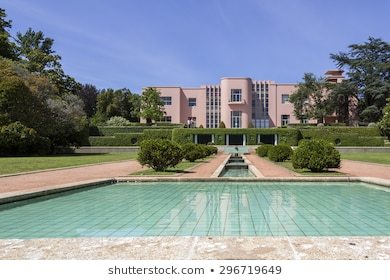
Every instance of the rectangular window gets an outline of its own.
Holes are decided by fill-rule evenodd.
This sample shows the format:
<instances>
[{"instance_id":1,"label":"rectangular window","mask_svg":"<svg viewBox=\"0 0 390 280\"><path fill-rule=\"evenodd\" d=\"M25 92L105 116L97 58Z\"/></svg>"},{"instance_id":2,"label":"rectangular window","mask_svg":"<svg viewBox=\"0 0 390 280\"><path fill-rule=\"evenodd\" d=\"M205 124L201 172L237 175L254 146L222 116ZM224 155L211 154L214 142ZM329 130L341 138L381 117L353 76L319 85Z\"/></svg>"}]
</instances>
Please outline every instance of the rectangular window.
<instances>
[{"instance_id":1,"label":"rectangular window","mask_svg":"<svg viewBox=\"0 0 390 280\"><path fill-rule=\"evenodd\" d=\"M288 102L289 100L289 95L287 94L282 94L281 97L282 101L281 99L282 104L284 104Z\"/></svg>"},{"instance_id":2,"label":"rectangular window","mask_svg":"<svg viewBox=\"0 0 390 280\"><path fill-rule=\"evenodd\" d=\"M165 116L163 117L162 117L160 121L163 122L167 122L171 123L172 121L172 117L170 116Z\"/></svg>"},{"instance_id":3,"label":"rectangular window","mask_svg":"<svg viewBox=\"0 0 390 280\"><path fill-rule=\"evenodd\" d=\"M242 126L242 112L240 111L231 111L231 128L241 128Z\"/></svg>"},{"instance_id":4,"label":"rectangular window","mask_svg":"<svg viewBox=\"0 0 390 280\"><path fill-rule=\"evenodd\" d=\"M172 105L172 97L168 96L161 96L161 98L160 96L161 100L164 104L164 106L168 105Z\"/></svg>"},{"instance_id":5,"label":"rectangular window","mask_svg":"<svg viewBox=\"0 0 390 280\"><path fill-rule=\"evenodd\" d=\"M193 107L196 106L196 98L189 98L188 101L188 105L189 107Z\"/></svg>"},{"instance_id":6,"label":"rectangular window","mask_svg":"<svg viewBox=\"0 0 390 280\"><path fill-rule=\"evenodd\" d=\"M242 98L242 94L241 89L231 89L231 97L230 102L241 102Z\"/></svg>"},{"instance_id":7,"label":"rectangular window","mask_svg":"<svg viewBox=\"0 0 390 280\"><path fill-rule=\"evenodd\" d=\"M290 116L291 115L281 115L281 125L284 126L288 125L289 124Z\"/></svg>"}]
</instances>

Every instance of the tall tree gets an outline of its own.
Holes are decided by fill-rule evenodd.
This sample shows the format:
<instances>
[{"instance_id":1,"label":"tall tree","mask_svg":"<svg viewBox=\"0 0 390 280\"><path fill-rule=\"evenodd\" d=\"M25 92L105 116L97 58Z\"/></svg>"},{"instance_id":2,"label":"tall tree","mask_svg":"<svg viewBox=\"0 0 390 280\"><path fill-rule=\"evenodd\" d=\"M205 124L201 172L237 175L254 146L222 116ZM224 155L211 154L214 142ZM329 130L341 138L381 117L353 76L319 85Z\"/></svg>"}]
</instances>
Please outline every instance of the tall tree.
<instances>
[{"instance_id":1,"label":"tall tree","mask_svg":"<svg viewBox=\"0 0 390 280\"><path fill-rule=\"evenodd\" d=\"M329 84L329 89L327 98L329 109L334 112L338 118L338 121L347 125L351 125L354 120L354 118L357 114L356 110L357 108L356 99L357 101L357 87L352 83L348 80L343 80L341 83Z\"/></svg>"},{"instance_id":2,"label":"tall tree","mask_svg":"<svg viewBox=\"0 0 390 280\"><path fill-rule=\"evenodd\" d=\"M65 74L60 63L61 58L52 48L54 43L53 39L44 36L43 32L40 31L36 32L30 28L23 34L18 31L16 41L16 49L18 57L25 63L26 67L30 72L44 74L48 76L58 88L60 94L75 93L81 86L75 79Z\"/></svg>"},{"instance_id":3,"label":"tall tree","mask_svg":"<svg viewBox=\"0 0 390 280\"><path fill-rule=\"evenodd\" d=\"M80 88L74 93L82 100L84 104L84 110L89 118L93 116L96 112L97 101L97 97L99 93L99 91L94 85L88 84L84 84L86 85L81 85Z\"/></svg>"},{"instance_id":4,"label":"tall tree","mask_svg":"<svg viewBox=\"0 0 390 280\"><path fill-rule=\"evenodd\" d=\"M328 105L326 93L329 86L323 78L317 78L314 74L310 73L305 73L303 78L303 82L300 82L295 92L291 95L289 99L292 104L293 102L294 110L294 114L302 123L304 119L316 119L319 123L323 122L325 116L330 113L330 109Z\"/></svg>"},{"instance_id":5,"label":"tall tree","mask_svg":"<svg viewBox=\"0 0 390 280\"><path fill-rule=\"evenodd\" d=\"M379 127L384 135L386 135L390 141L390 98L388 98L387 101L387 105L384 107L383 112L383 116L380 122L379 123Z\"/></svg>"},{"instance_id":6,"label":"tall tree","mask_svg":"<svg viewBox=\"0 0 390 280\"><path fill-rule=\"evenodd\" d=\"M149 125L153 121L159 121L164 115L164 104L161 99L160 96L160 92L157 90L153 88L146 88L148 89L144 90L141 96L140 112L140 116L146 119L146 121Z\"/></svg>"},{"instance_id":7,"label":"tall tree","mask_svg":"<svg viewBox=\"0 0 390 280\"><path fill-rule=\"evenodd\" d=\"M138 95L134 94L133 95L129 89L112 90L114 89L105 89L100 92L97 97L97 109L95 117L95 122L102 122L106 121L110 118L116 116L120 116L130 121L138 121L139 115L139 99Z\"/></svg>"},{"instance_id":8,"label":"tall tree","mask_svg":"<svg viewBox=\"0 0 390 280\"><path fill-rule=\"evenodd\" d=\"M347 74L349 78L350 82L354 84L358 91L358 105L359 115L362 121L367 122L376 122L381 118L383 109L386 103L386 99L390 97L390 44L378 38L369 37L367 42L360 44L353 44L349 46L348 52L340 52L337 54L331 54L330 56L336 63L338 67L347 69Z\"/></svg>"},{"instance_id":9,"label":"tall tree","mask_svg":"<svg viewBox=\"0 0 390 280\"><path fill-rule=\"evenodd\" d=\"M6 20L7 15L4 9L0 8L0 56L7 58L14 59L15 57L15 46L10 40L10 35L8 31L12 26L12 21L10 20Z\"/></svg>"}]
</instances>

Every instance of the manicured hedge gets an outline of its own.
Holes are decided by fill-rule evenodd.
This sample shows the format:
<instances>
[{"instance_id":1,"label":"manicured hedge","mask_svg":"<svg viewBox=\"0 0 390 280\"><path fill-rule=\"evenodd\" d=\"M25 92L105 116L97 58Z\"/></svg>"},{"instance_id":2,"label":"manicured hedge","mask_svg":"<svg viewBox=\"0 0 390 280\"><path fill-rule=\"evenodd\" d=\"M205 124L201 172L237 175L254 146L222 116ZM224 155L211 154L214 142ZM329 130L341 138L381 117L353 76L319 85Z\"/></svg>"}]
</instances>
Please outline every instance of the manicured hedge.
<instances>
[{"instance_id":1,"label":"manicured hedge","mask_svg":"<svg viewBox=\"0 0 390 280\"><path fill-rule=\"evenodd\" d=\"M171 140L172 138L172 129L145 129L143 132L144 136L144 140L159 139L164 139Z\"/></svg>"},{"instance_id":2,"label":"manicured hedge","mask_svg":"<svg viewBox=\"0 0 390 280\"><path fill-rule=\"evenodd\" d=\"M140 143L143 139L143 133L117 133L113 135L115 136L98 136L100 137L93 136L89 137L89 141L91 146L136 146L140 144Z\"/></svg>"},{"instance_id":3,"label":"manicured hedge","mask_svg":"<svg viewBox=\"0 0 390 280\"><path fill-rule=\"evenodd\" d=\"M322 139L332 143L338 146L384 146L384 138L380 136L380 130L377 128L371 128L363 127L365 128L355 127L321 127L323 128L309 129L301 129L301 133L304 139Z\"/></svg>"},{"instance_id":4,"label":"manicured hedge","mask_svg":"<svg viewBox=\"0 0 390 280\"><path fill-rule=\"evenodd\" d=\"M112 136L116 133L141 133L146 129L150 130L151 129L155 130L168 129L172 129L172 126L125 126L121 127L107 126L98 126L97 129L99 133L100 134L96 135L96 131L92 131L95 133L95 136L101 135L102 136Z\"/></svg>"},{"instance_id":5,"label":"manicured hedge","mask_svg":"<svg viewBox=\"0 0 390 280\"><path fill-rule=\"evenodd\" d=\"M245 134L247 139L247 145L257 145L258 135L272 135L277 134L279 139L279 143L291 145L297 145L301 138L299 130L286 128L260 128L238 129L230 129L226 128L216 129L204 129L186 128L181 129L175 128L177 129L173 129L172 136L173 140L179 143L188 143L193 142L194 135L199 134L210 134L214 135L214 145L225 145L225 135L228 134L234 135L241 134Z\"/></svg>"}]
</instances>

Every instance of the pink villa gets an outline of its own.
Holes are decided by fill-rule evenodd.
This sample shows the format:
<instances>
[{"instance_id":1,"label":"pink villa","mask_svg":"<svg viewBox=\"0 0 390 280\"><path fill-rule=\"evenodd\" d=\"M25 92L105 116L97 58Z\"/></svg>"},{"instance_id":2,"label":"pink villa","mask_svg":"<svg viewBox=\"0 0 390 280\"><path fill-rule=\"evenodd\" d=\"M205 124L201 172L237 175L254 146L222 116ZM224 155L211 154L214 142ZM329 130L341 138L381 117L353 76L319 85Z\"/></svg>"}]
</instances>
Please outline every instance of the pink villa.
<instances>
[{"instance_id":1,"label":"pink villa","mask_svg":"<svg viewBox=\"0 0 390 280\"><path fill-rule=\"evenodd\" d=\"M251 122L253 127L260 128L277 127L284 126L290 123L300 123L293 113L293 106L289 101L289 96L296 90L296 84L282 83L277 83L273 81L255 80L244 77L223 77L219 85L203 85L198 88L185 88L174 86L152 86L161 92L161 98L164 103L165 115L162 121L176 123L183 123L197 128L201 125L205 128L218 128L221 121L225 123L226 128L248 128ZM325 74L328 81L337 83L343 80L342 70L329 70ZM328 121L333 123L332 117L328 117Z\"/></svg>"}]
</instances>

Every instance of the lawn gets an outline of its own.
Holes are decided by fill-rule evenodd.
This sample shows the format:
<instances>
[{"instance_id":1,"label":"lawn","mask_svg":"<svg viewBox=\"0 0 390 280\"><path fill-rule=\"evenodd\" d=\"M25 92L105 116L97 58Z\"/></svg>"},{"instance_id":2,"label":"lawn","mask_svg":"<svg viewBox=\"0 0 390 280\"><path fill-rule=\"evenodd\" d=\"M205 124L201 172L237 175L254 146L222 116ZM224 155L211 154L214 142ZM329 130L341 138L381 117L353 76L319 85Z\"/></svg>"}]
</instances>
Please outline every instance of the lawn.
<instances>
[{"instance_id":1,"label":"lawn","mask_svg":"<svg viewBox=\"0 0 390 280\"><path fill-rule=\"evenodd\" d=\"M342 153L340 158L345 159L359 161L369 162L385 164L390 164L390 153L367 153L363 152L365 153Z\"/></svg>"},{"instance_id":2,"label":"lawn","mask_svg":"<svg viewBox=\"0 0 390 280\"><path fill-rule=\"evenodd\" d=\"M146 170L138 171L131 174L129 175L134 176L175 176L176 174L189 172L188 169L193 167L201 163L207 162L207 159L197 160L195 162L183 161L173 168L168 168L167 170L163 171L156 171L150 168Z\"/></svg>"},{"instance_id":3,"label":"lawn","mask_svg":"<svg viewBox=\"0 0 390 280\"><path fill-rule=\"evenodd\" d=\"M60 155L42 156L20 157L0 157L0 175L31 171L41 170L55 168L67 167L84 165L89 164L95 164L99 163L126 160L136 159L138 153L110 153L106 154L82 154Z\"/></svg>"},{"instance_id":4,"label":"lawn","mask_svg":"<svg viewBox=\"0 0 390 280\"><path fill-rule=\"evenodd\" d=\"M291 161L287 161L283 162L279 162L275 163L286 168L301 175L308 176L345 176L346 174L340 172L329 170L324 170L320 172L312 172L308 169L294 169L294 168Z\"/></svg>"}]
</instances>

